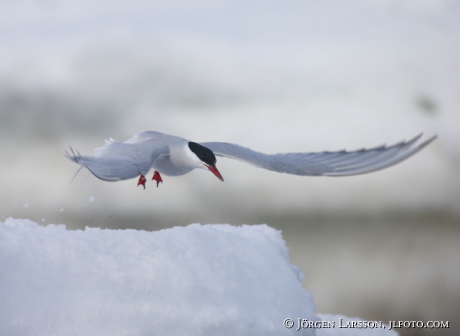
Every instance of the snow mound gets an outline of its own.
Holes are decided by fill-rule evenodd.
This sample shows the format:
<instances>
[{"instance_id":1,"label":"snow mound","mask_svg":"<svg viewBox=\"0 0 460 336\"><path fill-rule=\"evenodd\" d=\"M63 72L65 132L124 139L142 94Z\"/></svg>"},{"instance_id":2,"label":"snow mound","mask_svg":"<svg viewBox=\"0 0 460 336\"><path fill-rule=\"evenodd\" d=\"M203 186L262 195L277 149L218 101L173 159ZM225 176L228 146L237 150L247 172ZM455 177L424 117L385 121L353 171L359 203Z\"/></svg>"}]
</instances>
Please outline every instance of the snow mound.
<instances>
[{"instance_id":1,"label":"snow mound","mask_svg":"<svg viewBox=\"0 0 460 336\"><path fill-rule=\"evenodd\" d=\"M130 230L106 230L87 228L83 231L67 231L63 225L42 227L28 220L16 220L9 218L0 228L0 335L32 334L37 335L99 335L278 335L294 333L282 325L286 316L300 316L316 321L311 294L302 288L300 271L289 263L288 250L279 232L265 225L236 227L228 225L192 225L153 232ZM309 329L303 335L314 335Z\"/></svg>"},{"instance_id":2,"label":"snow mound","mask_svg":"<svg viewBox=\"0 0 460 336\"><path fill-rule=\"evenodd\" d=\"M336 335L347 335L339 329L285 328L285 318L321 321L316 315L312 295L302 287L303 276L298 268L290 264L287 248L280 232L265 225L236 227L228 225L202 225L196 224L153 232L130 230L103 230L96 228L87 228L83 231L67 231L64 225L41 226L31 221L8 218L0 227L0 335L258 335ZM354 335L366 335L365 330L354 330Z\"/></svg>"}]
</instances>

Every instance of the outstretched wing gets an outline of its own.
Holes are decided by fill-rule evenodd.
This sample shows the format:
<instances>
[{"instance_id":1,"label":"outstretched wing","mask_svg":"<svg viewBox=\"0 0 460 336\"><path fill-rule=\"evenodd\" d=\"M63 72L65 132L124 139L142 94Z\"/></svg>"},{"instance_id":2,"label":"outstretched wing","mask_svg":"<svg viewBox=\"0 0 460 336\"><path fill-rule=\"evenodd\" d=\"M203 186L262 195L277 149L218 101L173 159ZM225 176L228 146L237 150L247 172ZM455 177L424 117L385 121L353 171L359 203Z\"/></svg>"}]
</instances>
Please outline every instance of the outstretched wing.
<instances>
[{"instance_id":1,"label":"outstretched wing","mask_svg":"<svg viewBox=\"0 0 460 336\"><path fill-rule=\"evenodd\" d=\"M421 138L421 134L406 142L403 141L388 147L384 145L382 146L370 149L363 149L349 152L344 150L335 152L288 153L271 155L262 153L234 144L219 142L208 142L200 144L213 151L216 156L232 158L252 165L261 168L278 172L299 175L322 176L340 176L355 175L367 173L385 168L395 164L403 160L416 153L433 141L438 136L435 136L419 144L416 142Z\"/></svg>"},{"instance_id":2,"label":"outstretched wing","mask_svg":"<svg viewBox=\"0 0 460 336\"><path fill-rule=\"evenodd\" d=\"M69 159L88 169L93 175L102 180L107 181L113 181L124 180L136 177L142 174L146 174L151 168L155 160L162 155L169 155L169 150L167 146L154 144L150 141L146 141L138 143L120 143L110 138L103 147L96 149L96 156L82 156L77 152L70 148L70 153L66 152L65 156Z\"/></svg>"}]
</instances>

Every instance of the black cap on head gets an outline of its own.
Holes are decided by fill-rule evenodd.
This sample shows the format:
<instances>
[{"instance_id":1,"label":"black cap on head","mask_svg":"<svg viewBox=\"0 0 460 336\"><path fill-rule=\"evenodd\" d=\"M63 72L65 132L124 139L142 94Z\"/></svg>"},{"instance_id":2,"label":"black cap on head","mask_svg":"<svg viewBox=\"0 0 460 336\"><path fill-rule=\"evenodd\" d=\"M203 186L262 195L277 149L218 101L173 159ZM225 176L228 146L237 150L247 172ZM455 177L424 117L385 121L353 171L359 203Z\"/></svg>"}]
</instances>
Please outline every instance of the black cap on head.
<instances>
[{"instance_id":1,"label":"black cap on head","mask_svg":"<svg viewBox=\"0 0 460 336\"><path fill-rule=\"evenodd\" d=\"M216 162L216 158L213 152L209 149L197 143L193 142L189 142L188 145L191 151L196 154L199 159L205 163L210 166L215 166Z\"/></svg>"}]
</instances>

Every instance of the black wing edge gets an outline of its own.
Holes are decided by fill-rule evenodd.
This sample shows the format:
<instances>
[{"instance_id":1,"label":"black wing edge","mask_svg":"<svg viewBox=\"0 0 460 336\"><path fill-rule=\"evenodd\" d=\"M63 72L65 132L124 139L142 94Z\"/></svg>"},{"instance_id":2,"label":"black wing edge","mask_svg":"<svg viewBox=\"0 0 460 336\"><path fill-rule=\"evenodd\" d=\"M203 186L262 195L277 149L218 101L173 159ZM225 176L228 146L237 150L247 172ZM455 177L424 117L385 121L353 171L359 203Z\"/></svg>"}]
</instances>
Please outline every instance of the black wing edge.
<instances>
[{"instance_id":1,"label":"black wing edge","mask_svg":"<svg viewBox=\"0 0 460 336\"><path fill-rule=\"evenodd\" d=\"M381 170L392 166L410 157L418 152L438 138L437 134L419 144L415 148L410 148L423 136L423 132L414 137L407 141L400 141L392 145L387 147L386 144L367 149L354 150L349 152L345 151L345 153L353 153L361 151L370 151L374 150L381 151L398 147L405 148L409 151L400 156L396 156L394 159L380 165L376 165L374 169L353 173L346 173L342 174L338 171L324 174L324 176L334 177L349 176L365 174Z\"/></svg>"}]
</instances>

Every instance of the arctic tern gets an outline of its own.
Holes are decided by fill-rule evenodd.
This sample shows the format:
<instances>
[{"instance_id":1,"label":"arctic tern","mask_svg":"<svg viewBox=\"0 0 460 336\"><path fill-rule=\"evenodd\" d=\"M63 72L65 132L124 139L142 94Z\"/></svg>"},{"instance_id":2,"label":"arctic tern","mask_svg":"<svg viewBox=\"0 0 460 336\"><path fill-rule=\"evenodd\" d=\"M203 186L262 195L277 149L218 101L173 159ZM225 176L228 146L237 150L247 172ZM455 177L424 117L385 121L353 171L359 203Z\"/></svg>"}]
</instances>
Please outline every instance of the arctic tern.
<instances>
[{"instance_id":1,"label":"arctic tern","mask_svg":"<svg viewBox=\"0 0 460 336\"><path fill-rule=\"evenodd\" d=\"M137 186L141 185L145 188L146 180L145 176L153 167L154 171L152 179L156 181L158 187L159 183L163 181L160 173L167 176L177 176L186 174L195 169L207 169L223 182L224 180L216 166L216 156L235 159L257 167L277 172L297 175L312 176L345 176L363 174L383 169L400 162L416 153L433 141L437 136L432 137L419 144L421 134L408 141L402 141L390 146L383 145L379 147L349 151L344 150L332 152L326 151L320 152L265 154L239 145L222 142L208 142L196 143L183 138L154 131L147 131L136 135L124 142L119 142L112 139L106 140L105 146L95 149L95 156L83 156L71 148L69 154L66 150L66 157L75 162L87 169L96 177L105 181L117 181L139 177Z\"/></svg>"}]
</instances>

